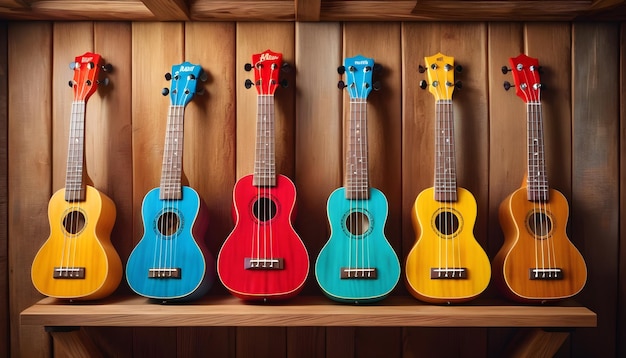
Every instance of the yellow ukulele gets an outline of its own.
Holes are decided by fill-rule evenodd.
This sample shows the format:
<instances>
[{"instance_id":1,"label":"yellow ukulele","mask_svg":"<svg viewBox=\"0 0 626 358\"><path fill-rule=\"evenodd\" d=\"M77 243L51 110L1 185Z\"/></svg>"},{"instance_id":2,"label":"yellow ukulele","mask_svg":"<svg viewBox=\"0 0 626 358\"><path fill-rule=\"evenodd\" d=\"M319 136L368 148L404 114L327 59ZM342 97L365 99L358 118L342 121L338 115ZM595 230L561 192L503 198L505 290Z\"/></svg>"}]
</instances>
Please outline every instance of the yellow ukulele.
<instances>
[{"instance_id":1,"label":"yellow ukulele","mask_svg":"<svg viewBox=\"0 0 626 358\"><path fill-rule=\"evenodd\" d=\"M428 87L436 102L434 186L423 190L418 196L412 209L412 219L418 238L408 255L406 263L406 277L408 290L415 298L432 303L449 303L466 301L474 298L486 289L490 280L491 269L488 257L473 235L473 231L477 212L476 202L472 194L466 189L457 187L456 175L452 94L455 88L453 58L440 53L425 58L429 83L422 81L421 88Z\"/></svg>"},{"instance_id":2,"label":"yellow ukulele","mask_svg":"<svg viewBox=\"0 0 626 358\"><path fill-rule=\"evenodd\" d=\"M499 218L504 234L504 244L494 259L494 278L505 295L517 301L549 301L570 297L581 291L586 282L587 276L586 265L582 256L568 238L566 232L569 208L567 200L559 191L549 188L547 176L544 149L542 108L540 99L541 87L538 70L538 60L522 54L509 60L515 82L516 94L527 104L527 170L525 183L502 202L499 209ZM512 85L505 81L505 89L509 89ZM503 73L510 71L504 66Z\"/></svg>"},{"instance_id":3,"label":"yellow ukulele","mask_svg":"<svg viewBox=\"0 0 626 358\"><path fill-rule=\"evenodd\" d=\"M70 84L74 91L71 113L65 188L58 190L49 201L48 212L50 227L50 236L37 253L32 264L31 277L35 288L44 295L57 298L82 300L102 298L112 293L120 283L122 275L122 266L121 261L110 240L110 233L114 224L116 213L115 206L112 200L91 186L84 184L87 178L84 168L84 129L86 101L95 92L99 83L98 76L100 69L109 70L111 65L100 65L100 55L88 52L76 58L70 66L74 71L74 77Z\"/></svg>"}]
</instances>

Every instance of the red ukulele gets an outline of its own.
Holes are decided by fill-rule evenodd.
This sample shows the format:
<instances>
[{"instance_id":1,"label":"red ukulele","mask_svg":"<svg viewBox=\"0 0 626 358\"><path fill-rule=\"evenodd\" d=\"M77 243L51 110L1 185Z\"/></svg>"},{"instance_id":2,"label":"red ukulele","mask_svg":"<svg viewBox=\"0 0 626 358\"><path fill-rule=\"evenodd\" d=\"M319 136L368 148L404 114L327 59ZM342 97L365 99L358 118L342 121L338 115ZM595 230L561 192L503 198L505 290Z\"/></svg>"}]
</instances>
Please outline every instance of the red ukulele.
<instances>
[{"instance_id":1,"label":"red ukulele","mask_svg":"<svg viewBox=\"0 0 626 358\"><path fill-rule=\"evenodd\" d=\"M233 190L233 212L235 227L224 243L219 253L217 263L218 274L225 287L234 295L245 300L258 300L285 299L296 295L302 288L308 274L309 262L307 250L292 226L296 194L295 186L289 178L276 173L275 158L275 139L274 93L279 84L278 79L282 61L282 54L268 50L252 56L252 65L246 65L246 70L254 70L255 78L254 84L248 80L245 87L255 86L257 93L256 149L255 156L254 174L245 176L238 180Z\"/></svg>"}]
</instances>

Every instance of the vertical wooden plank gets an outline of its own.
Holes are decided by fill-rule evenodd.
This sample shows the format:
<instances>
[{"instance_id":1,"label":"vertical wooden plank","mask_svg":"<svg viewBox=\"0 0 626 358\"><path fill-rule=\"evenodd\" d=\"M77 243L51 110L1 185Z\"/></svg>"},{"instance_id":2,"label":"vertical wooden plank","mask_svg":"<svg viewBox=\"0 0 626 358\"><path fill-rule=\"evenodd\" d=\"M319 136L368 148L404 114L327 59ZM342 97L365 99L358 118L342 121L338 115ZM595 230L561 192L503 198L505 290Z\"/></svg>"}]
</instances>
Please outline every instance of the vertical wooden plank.
<instances>
[{"instance_id":1,"label":"vertical wooden plank","mask_svg":"<svg viewBox=\"0 0 626 358\"><path fill-rule=\"evenodd\" d=\"M620 29L620 46L619 50L620 66L620 89L619 93L620 105L620 176L619 174L620 183L624 182L626 178L626 22L622 22ZM626 229L620 227L620 238L619 273L618 277L622 278L626 276ZM617 332L617 355L620 356L626 355L626 327L618 323ZM626 187L620 184L620 223L626 222ZM626 304L626 285L618 284L618 306L623 308ZM626 310L618 309L618 322L626 322Z\"/></svg>"},{"instance_id":2,"label":"vertical wooden plank","mask_svg":"<svg viewBox=\"0 0 626 358\"><path fill-rule=\"evenodd\" d=\"M355 335L356 331L356 327L328 327L326 330L326 358L347 358L356 357L355 352L356 339Z\"/></svg>"},{"instance_id":3,"label":"vertical wooden plank","mask_svg":"<svg viewBox=\"0 0 626 358\"><path fill-rule=\"evenodd\" d=\"M404 23L403 28L403 172L403 258L407 254L416 241L415 231L411 222L411 211L418 193L434 184L435 132L435 100L431 93L419 87L420 80L427 80L426 74L418 73L418 65L424 65L424 57L433 55L439 52L455 58L455 64L463 67L462 73L455 73L455 79L462 82L462 89L455 91L453 95L455 125L458 186L468 189L474 196L479 207L474 234L478 242L485 247L487 243L488 193L488 142L489 138L487 98L487 69L483 65L488 54L484 51L475 51L476 47L487 48L487 27L482 23L447 24L443 23ZM420 354L425 349L435 354L439 349L448 352L471 351L478 355L486 352L486 330L461 331L419 328L404 328L404 354ZM450 339L450 334L454 337L464 337L467 339ZM447 342L442 348L441 340Z\"/></svg>"},{"instance_id":4,"label":"vertical wooden plank","mask_svg":"<svg viewBox=\"0 0 626 358\"><path fill-rule=\"evenodd\" d=\"M183 63L183 24L175 22L161 23L143 23L133 22L132 27L132 72L133 164L133 241L137 244L143 233L143 226L141 218L141 205L143 198L149 190L159 185L159 181L165 135L165 130L169 100L161 95L161 89L165 87L169 88L169 84L163 77L165 73L171 71L172 65ZM134 344L133 354L147 356L156 354L162 356L174 356L176 352L176 328L135 328L133 340ZM185 140L183 171L185 171L185 158L190 158L189 145Z\"/></svg>"},{"instance_id":5,"label":"vertical wooden plank","mask_svg":"<svg viewBox=\"0 0 626 358\"><path fill-rule=\"evenodd\" d=\"M283 54L283 62L287 62L293 67L295 63L295 35L293 23L241 23L237 24L236 37L237 48L236 59L236 93L237 97L236 142L236 174L238 178L253 172L254 162L254 145L256 138L257 91L252 88L247 90L244 85L246 79L254 80L254 73L244 71L245 64L250 63L252 54L259 53L268 49ZM278 88L275 93L275 133L276 171L293 179L295 170L294 140L295 126L295 78L293 68L290 73L281 72L281 78L286 78L290 84L288 88ZM252 327L253 328L237 328L237 356L244 357L253 353L259 356L270 356L280 357L286 355L286 335L287 329L278 327L269 329Z\"/></svg>"},{"instance_id":6,"label":"vertical wooden plank","mask_svg":"<svg viewBox=\"0 0 626 358\"><path fill-rule=\"evenodd\" d=\"M526 132L525 109L523 102L518 99L512 91L505 91L502 85L504 81L513 82L509 75L503 75L501 69L504 65L508 66L508 59L519 54L524 51L523 32L523 25L519 23L489 23L487 51L489 99L489 178L488 241L487 245L488 255L492 260L503 244L503 237L498 218L498 212L500 204L508 195L520 186L525 170L525 151L524 140L520 133ZM502 352L508 340L514 333L512 329L489 329L488 350L489 356L496 356ZM492 282L487 295L499 295L494 284L494 277L496 273L492 269Z\"/></svg>"},{"instance_id":7,"label":"vertical wooden plank","mask_svg":"<svg viewBox=\"0 0 626 358\"><path fill-rule=\"evenodd\" d=\"M53 152L52 173L52 179L53 191L63 188L65 183L70 115L73 98L73 91L68 85L68 81L72 80L74 74L69 65L75 57L89 51L93 51L93 22L54 22L53 27L53 51L52 55L53 67L53 76L52 80L53 92L52 108L53 112L53 130L52 147ZM86 125L94 119L100 121L90 114L91 98L86 105ZM99 97L101 93L95 93L93 97ZM86 163L90 162L89 158L86 158ZM87 143L87 133L85 140ZM86 156L91 155L86 152Z\"/></svg>"},{"instance_id":8,"label":"vertical wooden plank","mask_svg":"<svg viewBox=\"0 0 626 358\"><path fill-rule=\"evenodd\" d=\"M541 93L542 107L544 122L544 137L549 183L551 187L560 191L569 199L571 188L571 50L571 25L567 23L527 23L525 29L526 55L538 58L540 66L544 69L541 75L541 81L545 88Z\"/></svg>"},{"instance_id":9,"label":"vertical wooden plank","mask_svg":"<svg viewBox=\"0 0 626 358\"><path fill-rule=\"evenodd\" d=\"M344 58L360 54L371 58L383 67L379 74L375 72L373 82L380 81L381 87L380 91L374 91L368 97L368 153L370 185L382 191L388 199L389 211L385 229L385 235L401 261L402 244L401 225L402 194L401 175L401 145L402 141L401 106L402 83L401 79L402 65L400 23L345 23L344 28ZM375 351L377 344L381 340L387 342L395 341L395 344L388 344L387 357L401 356L401 328L369 329L357 328L355 336L355 352L357 356ZM344 118L349 115L348 95L344 92ZM400 281L394 292L403 291L403 286Z\"/></svg>"},{"instance_id":10,"label":"vertical wooden plank","mask_svg":"<svg viewBox=\"0 0 626 358\"><path fill-rule=\"evenodd\" d=\"M618 25L614 23L575 23L573 27L573 126L573 148L571 217L571 239L579 248L589 268L587 285L578 299L601 317L597 329L580 329L573 333L571 350L582 356L615 356L616 342L615 334L617 307L619 216L619 134L619 81L615 81L619 71L619 36Z\"/></svg>"},{"instance_id":11,"label":"vertical wooden plank","mask_svg":"<svg viewBox=\"0 0 626 358\"><path fill-rule=\"evenodd\" d=\"M51 111L50 102L52 98L52 47L51 24L47 22L11 22L8 29L8 67L9 71L8 86L11 90L8 94L8 149L12 159L8 164L8 191L12 194L8 200L9 213L8 217L9 237L11 241L9 248L9 289L11 352L12 357L27 356L45 357L49 355L49 340L42 327L19 329L19 313L41 297L31 284L30 269L33 257L49 231L47 216L47 206L51 193L50 179L51 173Z\"/></svg>"},{"instance_id":12,"label":"vertical wooden plank","mask_svg":"<svg viewBox=\"0 0 626 358\"><path fill-rule=\"evenodd\" d=\"M209 210L209 229L205 240L212 253L216 258L220 247L232 228L231 210L232 202L232 189L235 182L235 143L236 121L234 109L236 105L235 94L235 70L233 63L235 56L235 24L226 22L215 23L201 22L185 23L185 60L202 66L208 78L202 85L204 93L196 97L191 105L187 106L185 122L185 172L190 184L205 201ZM234 328L204 328L178 328L178 356L196 356L208 352L216 356L234 356ZM226 293L217 279L211 294Z\"/></svg>"},{"instance_id":13,"label":"vertical wooden plank","mask_svg":"<svg viewBox=\"0 0 626 358\"><path fill-rule=\"evenodd\" d=\"M111 236L111 240L123 263L125 263L133 247L132 132L131 105L131 48L132 36L130 23L122 22L95 22L93 26L94 52L100 54L105 62L113 66L113 71L103 74L110 80L108 85L99 87L98 93L90 98L88 105L88 116L86 126L86 159L87 170L97 189L107 195L114 201L116 208L116 219ZM88 327L83 329L105 356L132 357L132 327ZM131 294L124 278L117 291L126 294Z\"/></svg>"},{"instance_id":14,"label":"vertical wooden plank","mask_svg":"<svg viewBox=\"0 0 626 358\"><path fill-rule=\"evenodd\" d=\"M8 111L8 45L7 41L8 33L8 25L4 22L0 24L0 173L0 220L8 223ZM10 324L9 315L9 304L8 299L9 295L8 268L8 227L5 225L0 231L0 297L7 297L0 304L0 347L0 354L5 351L4 355L8 357L9 351L9 328Z\"/></svg>"}]
</instances>

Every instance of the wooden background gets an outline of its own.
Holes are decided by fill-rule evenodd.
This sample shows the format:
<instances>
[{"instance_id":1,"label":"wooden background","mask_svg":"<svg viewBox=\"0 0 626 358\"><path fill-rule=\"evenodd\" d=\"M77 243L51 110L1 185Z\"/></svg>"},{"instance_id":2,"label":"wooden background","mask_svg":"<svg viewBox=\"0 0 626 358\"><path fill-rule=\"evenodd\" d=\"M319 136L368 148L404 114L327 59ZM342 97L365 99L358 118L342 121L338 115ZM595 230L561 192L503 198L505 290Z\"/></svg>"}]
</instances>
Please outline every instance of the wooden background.
<instances>
[{"instance_id":1,"label":"wooden background","mask_svg":"<svg viewBox=\"0 0 626 358\"><path fill-rule=\"evenodd\" d=\"M542 76L547 159L551 186L563 192L570 202L570 238L583 254L589 268L589 281L577 300L598 314L598 328L576 330L558 355L611 357L626 354L625 299L626 237L619 224L625 213L626 194L619 184L626 179L626 73L626 23L508 23L332 22L30 22L0 23L0 221L0 265L0 351L15 356L48 356L55 351L47 334L36 327L21 331L26 337L18 337L19 312L41 298L31 285L29 269L35 253L48 236L47 203L53 192L64 185L68 123L72 93L67 83L73 75L67 64L84 51L95 51L115 67L108 85L87 102L87 170L96 187L111 197L117 205L117 221L111 238L124 263L143 232L139 209L144 195L159 182L168 100L160 95L161 88L169 86L162 75L184 60L201 64L209 76L204 93L186 106L184 171L189 182L207 202L211 217L208 244L215 254L232 228L230 213L232 188L237 178L252 171L256 92L243 86L250 74L242 70L252 54L269 48L282 53L293 69L285 75L291 85L276 92L278 171L294 179L298 192L298 215L295 226L314 260L328 237L325 206L329 193L342 184L342 122L347 95L336 89L342 57L363 54L383 65L380 90L369 95L370 182L386 194L391 208L385 233L400 257L404 259L415 239L409 211L419 191L432 185L434 98L417 86L424 76L416 70L426 56L442 51L463 66L463 89L454 93L459 184L473 192L478 202L477 238L492 259L504 240L497 219L498 204L520 184L525 170L525 106L512 91L504 92L501 66L521 52L538 58L545 70ZM517 330L508 328L472 328L468 329L347 327L233 328L89 328L85 330L106 356L325 357L498 357ZM302 294L321 295L312 274ZM228 294L218 283L209 294ZM407 295L401 283L393 294ZM499 296L490 287L483 297ZM118 292L130 292L124 283Z\"/></svg>"}]
</instances>

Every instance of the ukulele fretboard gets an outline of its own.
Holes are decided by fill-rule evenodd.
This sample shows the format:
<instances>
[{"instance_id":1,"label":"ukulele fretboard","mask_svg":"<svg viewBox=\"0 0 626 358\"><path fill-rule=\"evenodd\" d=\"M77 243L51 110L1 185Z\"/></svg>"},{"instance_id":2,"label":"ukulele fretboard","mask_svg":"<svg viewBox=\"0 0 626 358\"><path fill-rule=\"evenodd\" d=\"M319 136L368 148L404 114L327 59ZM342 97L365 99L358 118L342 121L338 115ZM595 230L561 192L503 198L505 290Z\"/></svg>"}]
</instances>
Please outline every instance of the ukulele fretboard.
<instances>
[{"instance_id":1,"label":"ukulele fretboard","mask_svg":"<svg viewBox=\"0 0 626 358\"><path fill-rule=\"evenodd\" d=\"M167 123L165 143L162 166L160 189L160 200L178 200L182 199L182 189L181 184L182 170L183 148L184 126L183 120L184 116L184 106L171 105L169 108Z\"/></svg>"},{"instance_id":2,"label":"ukulele fretboard","mask_svg":"<svg viewBox=\"0 0 626 358\"><path fill-rule=\"evenodd\" d=\"M457 185L456 170L453 109L451 100L437 100L436 105L436 118L435 155L434 182L434 195L436 201L445 202L453 202L457 201Z\"/></svg>"},{"instance_id":3,"label":"ukulele fretboard","mask_svg":"<svg viewBox=\"0 0 626 358\"><path fill-rule=\"evenodd\" d=\"M70 120L70 129L66 172L65 193L65 200L69 202L85 201L85 188L83 180L84 168L84 139L85 111L86 105L85 101L73 101Z\"/></svg>"},{"instance_id":4,"label":"ukulele fretboard","mask_svg":"<svg viewBox=\"0 0 626 358\"><path fill-rule=\"evenodd\" d=\"M275 126L274 99L274 95L258 95L257 100L256 146L253 180L253 185L263 187L272 187L276 185L275 145Z\"/></svg>"},{"instance_id":5,"label":"ukulele fretboard","mask_svg":"<svg viewBox=\"0 0 626 358\"><path fill-rule=\"evenodd\" d=\"M345 174L345 181L344 185L347 199L369 199L368 162L367 122L367 102L365 98L351 98L350 103L350 113L348 135L348 143Z\"/></svg>"},{"instance_id":6,"label":"ukulele fretboard","mask_svg":"<svg viewBox=\"0 0 626 358\"><path fill-rule=\"evenodd\" d=\"M543 129L542 112L541 102L528 101L527 106L527 126L528 154L527 190L528 200L535 202L545 202L549 200L549 188L546 170Z\"/></svg>"}]
</instances>

